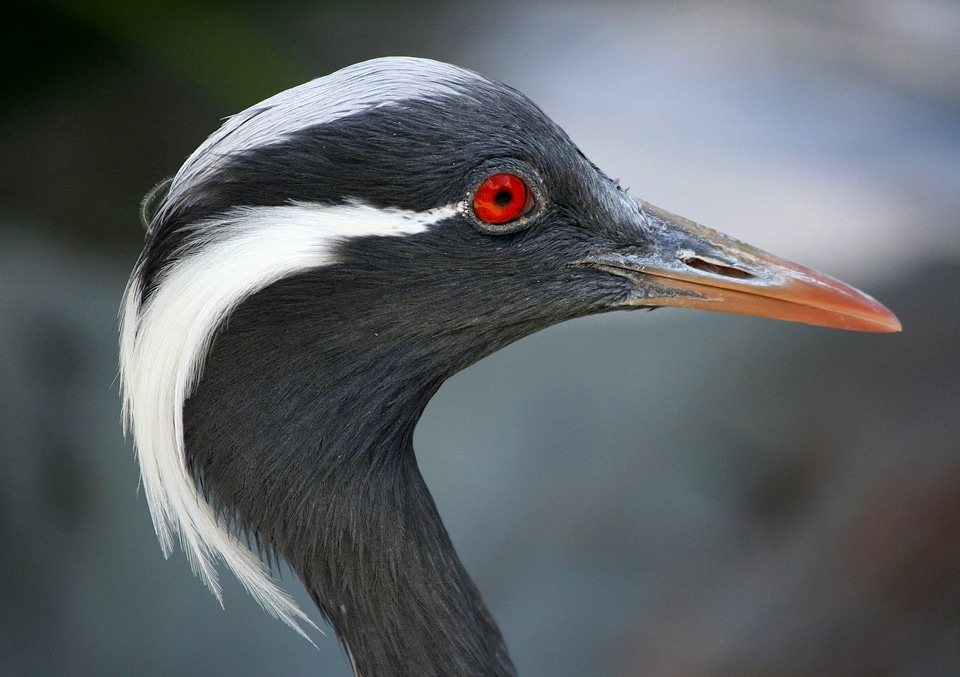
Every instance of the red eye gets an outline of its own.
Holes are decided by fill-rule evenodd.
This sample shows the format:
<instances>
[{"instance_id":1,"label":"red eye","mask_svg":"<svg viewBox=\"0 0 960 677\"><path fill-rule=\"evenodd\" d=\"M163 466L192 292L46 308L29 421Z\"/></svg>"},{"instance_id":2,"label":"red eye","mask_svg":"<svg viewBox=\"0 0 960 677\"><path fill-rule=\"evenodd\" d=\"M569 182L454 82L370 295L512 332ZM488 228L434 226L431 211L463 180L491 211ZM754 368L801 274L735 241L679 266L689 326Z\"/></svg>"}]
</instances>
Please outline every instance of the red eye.
<instances>
[{"instance_id":1,"label":"red eye","mask_svg":"<svg viewBox=\"0 0 960 677\"><path fill-rule=\"evenodd\" d=\"M510 174L496 174L486 179L475 192L473 206L477 217L484 222L495 225L509 222L529 212L534 205L533 196L527 185L520 177Z\"/></svg>"}]
</instances>

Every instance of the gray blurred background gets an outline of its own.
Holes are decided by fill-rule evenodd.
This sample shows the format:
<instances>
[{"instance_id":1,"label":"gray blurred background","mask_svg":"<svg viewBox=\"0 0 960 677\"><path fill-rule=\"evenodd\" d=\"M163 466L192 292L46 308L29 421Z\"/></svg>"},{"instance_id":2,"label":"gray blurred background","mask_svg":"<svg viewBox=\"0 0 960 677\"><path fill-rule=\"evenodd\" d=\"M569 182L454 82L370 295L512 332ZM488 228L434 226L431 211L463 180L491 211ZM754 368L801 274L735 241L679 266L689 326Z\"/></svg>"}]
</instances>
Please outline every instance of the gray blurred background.
<instances>
[{"instance_id":1,"label":"gray blurred background","mask_svg":"<svg viewBox=\"0 0 960 677\"><path fill-rule=\"evenodd\" d=\"M226 573L224 610L192 575L181 552L165 561L154 536L130 443L122 440L116 377L116 315L125 280L142 243L138 201L229 115L280 89L362 59L389 54L425 55L472 68L524 90L564 127L592 160L644 199L865 288L901 316L902 335L868 335L681 310L612 315L567 323L520 342L452 379L431 403L417 432L418 457L457 547L498 619L522 676L960 675L960 4L946 0L583 2L552 3L462 2L153 1L6 0L0 41L0 675L350 675L333 634L315 636L316 649L262 612ZM295 578L283 571L287 587L311 607Z\"/></svg>"}]
</instances>

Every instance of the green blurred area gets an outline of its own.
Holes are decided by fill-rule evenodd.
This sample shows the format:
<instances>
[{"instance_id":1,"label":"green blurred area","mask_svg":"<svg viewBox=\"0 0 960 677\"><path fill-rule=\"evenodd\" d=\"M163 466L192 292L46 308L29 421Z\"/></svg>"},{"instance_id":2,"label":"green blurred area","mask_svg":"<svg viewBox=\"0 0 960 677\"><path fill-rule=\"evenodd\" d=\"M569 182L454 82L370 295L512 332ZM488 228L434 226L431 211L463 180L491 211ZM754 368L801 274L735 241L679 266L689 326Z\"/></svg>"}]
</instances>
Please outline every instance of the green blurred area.
<instances>
[{"instance_id":1,"label":"green blurred area","mask_svg":"<svg viewBox=\"0 0 960 677\"><path fill-rule=\"evenodd\" d=\"M40 0L11 6L2 30L4 100L1 110L5 116L34 98L118 60L131 51L157 63L162 68L196 86L215 99L235 109L246 106L280 89L296 84L309 76L309 69L253 21L257 10L281 9L290 3L234 3L169 1L87 2L79 0Z\"/></svg>"},{"instance_id":2,"label":"green blurred area","mask_svg":"<svg viewBox=\"0 0 960 677\"><path fill-rule=\"evenodd\" d=\"M42 1L17 4L16 11L7 11L2 36L4 101L1 110L5 117L32 100L132 54L148 59L233 109L246 106L282 88L289 87L309 77L310 71L301 60L281 47L253 21L257 10L279 9L290 3L234 3L230 5L214 2L85 2L74 0Z\"/></svg>"},{"instance_id":3,"label":"green blurred area","mask_svg":"<svg viewBox=\"0 0 960 677\"><path fill-rule=\"evenodd\" d=\"M4 3L4 20L0 25L0 148L0 201L5 219L0 227L25 229L103 255L131 259L143 242L136 209L142 197L159 181L175 172L184 159L224 118L272 94L361 59L391 53L430 53L430 24L421 20L430 4L371 1L355 3L250 0L229 3L210 0L111 1L41 0Z\"/></svg>"},{"instance_id":4,"label":"green blurred area","mask_svg":"<svg viewBox=\"0 0 960 677\"><path fill-rule=\"evenodd\" d=\"M122 2L42 1L7 3L0 41L3 98L0 107L0 198L7 222L100 252L128 255L141 244L135 209L142 195L157 181L171 173L205 134L215 129L218 119L312 76L302 57L280 43L257 17L269 12L280 17L292 3L225 3L170 0Z\"/></svg>"}]
</instances>

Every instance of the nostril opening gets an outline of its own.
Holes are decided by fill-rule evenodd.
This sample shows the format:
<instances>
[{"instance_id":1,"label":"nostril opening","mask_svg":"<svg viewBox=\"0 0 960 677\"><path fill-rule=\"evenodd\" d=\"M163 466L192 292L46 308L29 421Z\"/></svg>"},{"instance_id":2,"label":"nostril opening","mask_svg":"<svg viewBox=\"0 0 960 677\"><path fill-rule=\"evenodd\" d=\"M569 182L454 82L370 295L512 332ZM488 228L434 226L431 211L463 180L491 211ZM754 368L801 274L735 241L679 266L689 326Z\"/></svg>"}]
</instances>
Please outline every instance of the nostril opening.
<instances>
[{"instance_id":1,"label":"nostril opening","mask_svg":"<svg viewBox=\"0 0 960 677\"><path fill-rule=\"evenodd\" d=\"M746 271L736 268L724 265L697 257L693 256L682 259L684 264L699 271L736 279L751 279L756 276Z\"/></svg>"}]
</instances>

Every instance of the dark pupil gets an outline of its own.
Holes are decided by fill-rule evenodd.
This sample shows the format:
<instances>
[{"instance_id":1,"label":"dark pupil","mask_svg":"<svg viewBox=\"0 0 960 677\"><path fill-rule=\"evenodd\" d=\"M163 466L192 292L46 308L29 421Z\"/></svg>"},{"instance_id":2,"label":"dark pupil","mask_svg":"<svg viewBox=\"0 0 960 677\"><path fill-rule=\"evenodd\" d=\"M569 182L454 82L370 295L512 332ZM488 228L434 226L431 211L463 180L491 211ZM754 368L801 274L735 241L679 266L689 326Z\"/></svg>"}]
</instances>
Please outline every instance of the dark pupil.
<instances>
[{"instance_id":1,"label":"dark pupil","mask_svg":"<svg viewBox=\"0 0 960 677\"><path fill-rule=\"evenodd\" d=\"M506 207L512 202L513 198L512 192L506 189L503 189L497 193L494 199L495 203L500 207Z\"/></svg>"}]
</instances>

